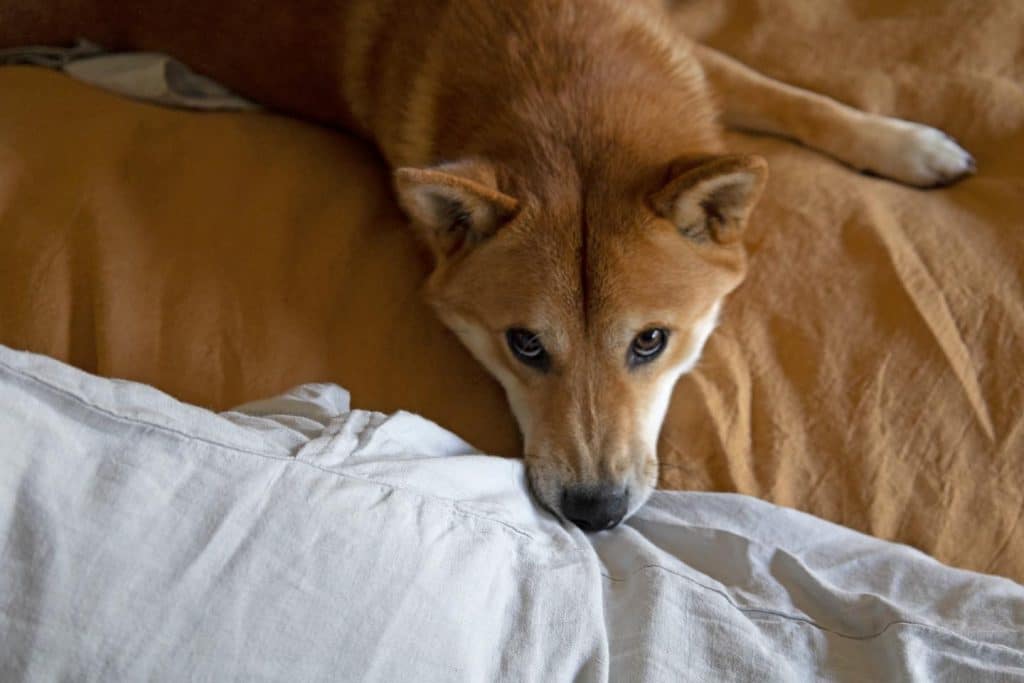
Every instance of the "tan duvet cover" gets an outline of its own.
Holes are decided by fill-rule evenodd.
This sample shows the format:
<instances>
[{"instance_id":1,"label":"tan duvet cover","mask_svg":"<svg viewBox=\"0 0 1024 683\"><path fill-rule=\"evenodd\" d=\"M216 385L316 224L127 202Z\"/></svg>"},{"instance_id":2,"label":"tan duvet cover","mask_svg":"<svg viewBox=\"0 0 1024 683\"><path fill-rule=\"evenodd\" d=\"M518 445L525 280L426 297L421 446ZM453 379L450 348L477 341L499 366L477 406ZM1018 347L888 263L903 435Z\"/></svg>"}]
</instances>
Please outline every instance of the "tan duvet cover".
<instances>
[{"instance_id":1,"label":"tan duvet cover","mask_svg":"<svg viewBox=\"0 0 1024 683\"><path fill-rule=\"evenodd\" d=\"M865 176L784 140L733 134L734 148L767 155L773 176L749 234L751 276L733 298L699 368L678 387L662 439L663 487L737 491L794 507L881 537L910 543L953 565L1024 579L1024 6L1010 0L954 3L772 0L723 2L700 1L675 5L682 29L772 75L862 107L939 126L957 137L978 159L979 175L944 191L919 191ZM517 434L499 389L419 301L416 289L427 269L389 195L387 173L368 146L343 135L265 114L192 114L125 101L35 68L0 68L0 343L56 356L92 372L151 383L181 399L220 409L307 381L334 381L350 389L357 407L421 412L492 453L517 454Z\"/></svg>"}]
</instances>

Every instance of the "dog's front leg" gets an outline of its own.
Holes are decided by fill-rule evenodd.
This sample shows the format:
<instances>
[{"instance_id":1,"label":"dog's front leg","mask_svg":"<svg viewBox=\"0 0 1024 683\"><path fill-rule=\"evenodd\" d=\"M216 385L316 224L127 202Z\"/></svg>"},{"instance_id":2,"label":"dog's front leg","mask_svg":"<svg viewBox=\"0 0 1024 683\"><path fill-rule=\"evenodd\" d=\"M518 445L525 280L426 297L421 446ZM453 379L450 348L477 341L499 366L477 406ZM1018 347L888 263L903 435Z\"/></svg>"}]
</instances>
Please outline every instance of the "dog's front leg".
<instances>
[{"instance_id":1,"label":"dog's front leg","mask_svg":"<svg viewBox=\"0 0 1024 683\"><path fill-rule=\"evenodd\" d=\"M721 104L723 123L728 127L772 134L790 138L830 155L855 168L919 187L930 187L949 184L975 171L974 159L950 137L938 129L892 117L866 113L827 97L768 78L726 55L704 46L695 46L695 52Z\"/></svg>"}]
</instances>

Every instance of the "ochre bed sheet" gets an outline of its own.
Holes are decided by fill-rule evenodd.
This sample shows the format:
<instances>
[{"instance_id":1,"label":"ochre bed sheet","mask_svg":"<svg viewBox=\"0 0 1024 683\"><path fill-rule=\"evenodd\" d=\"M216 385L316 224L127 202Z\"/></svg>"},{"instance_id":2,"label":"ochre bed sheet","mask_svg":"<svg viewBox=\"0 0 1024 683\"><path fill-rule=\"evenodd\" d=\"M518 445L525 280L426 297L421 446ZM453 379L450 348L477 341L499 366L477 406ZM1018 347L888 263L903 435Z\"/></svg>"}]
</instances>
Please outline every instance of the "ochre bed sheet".
<instances>
[{"instance_id":1,"label":"ochre bed sheet","mask_svg":"<svg viewBox=\"0 0 1024 683\"><path fill-rule=\"evenodd\" d=\"M979 175L946 190L920 191L862 175L787 141L732 133L734 148L766 155L772 178L748 235L750 278L732 298L699 368L678 386L662 438L662 486L742 492L800 509L878 536L913 544L948 564L1024 579L1024 7L1012 2L699 1L676 4L680 28L775 77L820 91L863 108L934 124L953 134L978 159ZM356 407L421 412L491 453L517 454L517 432L498 387L419 301L417 289L428 268L390 197L387 172L368 145L338 133L266 114L193 114L122 100L37 68L0 68L0 343L57 357L92 372L151 383L183 400L220 409L309 381L333 381L351 389Z\"/></svg>"}]
</instances>

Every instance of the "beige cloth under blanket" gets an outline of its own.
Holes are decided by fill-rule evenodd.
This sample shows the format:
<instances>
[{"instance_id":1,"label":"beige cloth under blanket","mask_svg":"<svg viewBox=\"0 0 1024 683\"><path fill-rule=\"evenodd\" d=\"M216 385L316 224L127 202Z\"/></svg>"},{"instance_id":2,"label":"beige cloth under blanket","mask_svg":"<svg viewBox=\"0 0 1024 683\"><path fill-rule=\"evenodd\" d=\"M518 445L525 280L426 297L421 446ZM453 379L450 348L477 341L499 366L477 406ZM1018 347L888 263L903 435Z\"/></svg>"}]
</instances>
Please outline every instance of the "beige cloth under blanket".
<instances>
[{"instance_id":1,"label":"beige cloth under blanket","mask_svg":"<svg viewBox=\"0 0 1024 683\"><path fill-rule=\"evenodd\" d=\"M748 236L752 272L732 299L700 365L678 388L661 441L663 486L739 492L786 504L878 536L910 543L953 565L1024 578L1024 6L1010 2L772 1L679 2L676 11L683 29L771 75L862 107L935 125L954 135L978 159L979 175L948 189L924 192L858 174L812 151L778 139L734 134L734 149L767 155L773 174ZM42 69L11 67L0 73L0 343L57 356L89 371L147 382L185 400L220 409L307 381L334 381L350 389L356 407L420 412L490 452L516 454L519 439L499 388L420 302L416 292L427 268L391 199L386 171L368 146L333 132L263 114L195 114L120 99Z\"/></svg>"}]
</instances>

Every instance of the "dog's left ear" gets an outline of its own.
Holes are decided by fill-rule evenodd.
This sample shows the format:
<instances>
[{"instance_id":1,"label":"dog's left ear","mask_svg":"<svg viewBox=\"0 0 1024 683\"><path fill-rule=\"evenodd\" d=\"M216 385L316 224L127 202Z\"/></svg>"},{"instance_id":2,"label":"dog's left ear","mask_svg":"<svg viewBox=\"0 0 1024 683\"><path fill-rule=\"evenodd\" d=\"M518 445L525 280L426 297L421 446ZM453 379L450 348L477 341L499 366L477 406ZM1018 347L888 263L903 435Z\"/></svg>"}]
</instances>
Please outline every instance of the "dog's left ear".
<instances>
[{"instance_id":1,"label":"dog's left ear","mask_svg":"<svg viewBox=\"0 0 1024 683\"><path fill-rule=\"evenodd\" d=\"M751 210L762 192L767 176L767 163L762 157L754 155L728 155L699 160L679 161L670 171L668 182L651 196L651 205L659 215L674 222L683 235L699 242L710 241L720 244L730 244L739 240Z\"/></svg>"},{"instance_id":2,"label":"dog's left ear","mask_svg":"<svg viewBox=\"0 0 1024 683\"><path fill-rule=\"evenodd\" d=\"M493 167L485 161L470 160L426 168L400 168L395 173L395 185L399 201L411 220L420 237L434 253L437 259L451 258L471 248L487 238L514 216L518 208L518 202L498 189Z\"/></svg>"}]
</instances>

